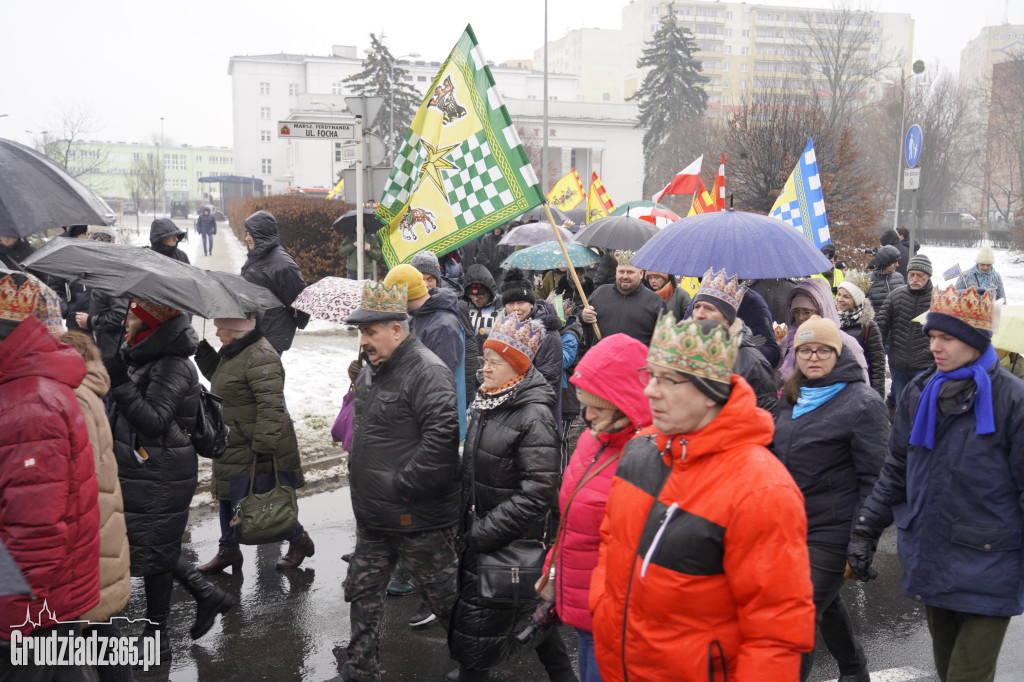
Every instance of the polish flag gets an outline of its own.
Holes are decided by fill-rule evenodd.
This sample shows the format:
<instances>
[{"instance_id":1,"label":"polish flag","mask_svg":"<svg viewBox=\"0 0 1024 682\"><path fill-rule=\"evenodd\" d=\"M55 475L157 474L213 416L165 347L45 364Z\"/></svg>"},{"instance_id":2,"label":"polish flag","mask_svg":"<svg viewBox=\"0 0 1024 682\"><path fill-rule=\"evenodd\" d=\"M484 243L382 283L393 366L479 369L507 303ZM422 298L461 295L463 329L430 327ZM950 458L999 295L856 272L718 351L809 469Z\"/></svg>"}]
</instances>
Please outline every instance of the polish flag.
<instances>
[{"instance_id":1,"label":"polish flag","mask_svg":"<svg viewBox=\"0 0 1024 682\"><path fill-rule=\"evenodd\" d=\"M674 176L667 186L653 196L652 200L660 203L663 197L667 195L691 195L698 190L698 185L699 175L701 168L703 156L702 155L682 171Z\"/></svg>"},{"instance_id":2,"label":"polish flag","mask_svg":"<svg viewBox=\"0 0 1024 682\"><path fill-rule=\"evenodd\" d=\"M715 201L719 211L725 210L725 187L724 183L725 167L724 154L722 154L721 163L711 193Z\"/></svg>"}]
</instances>

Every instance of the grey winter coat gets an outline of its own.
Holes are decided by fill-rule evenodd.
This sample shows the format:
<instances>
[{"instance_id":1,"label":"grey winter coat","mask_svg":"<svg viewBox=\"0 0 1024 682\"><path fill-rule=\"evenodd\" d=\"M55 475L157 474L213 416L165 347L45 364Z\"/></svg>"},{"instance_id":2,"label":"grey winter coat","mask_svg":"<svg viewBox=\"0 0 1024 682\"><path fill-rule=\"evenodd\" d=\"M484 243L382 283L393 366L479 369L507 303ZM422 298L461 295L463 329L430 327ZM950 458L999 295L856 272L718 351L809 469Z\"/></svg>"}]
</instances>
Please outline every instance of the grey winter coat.
<instances>
[{"instance_id":1,"label":"grey winter coat","mask_svg":"<svg viewBox=\"0 0 1024 682\"><path fill-rule=\"evenodd\" d=\"M875 319L878 325L882 345L888 347L890 369L920 371L928 368L935 361L929 349L929 340L920 323L912 321L914 318L929 310L933 286L929 280L921 290L914 290L907 286L899 287L887 298Z\"/></svg>"}]
</instances>

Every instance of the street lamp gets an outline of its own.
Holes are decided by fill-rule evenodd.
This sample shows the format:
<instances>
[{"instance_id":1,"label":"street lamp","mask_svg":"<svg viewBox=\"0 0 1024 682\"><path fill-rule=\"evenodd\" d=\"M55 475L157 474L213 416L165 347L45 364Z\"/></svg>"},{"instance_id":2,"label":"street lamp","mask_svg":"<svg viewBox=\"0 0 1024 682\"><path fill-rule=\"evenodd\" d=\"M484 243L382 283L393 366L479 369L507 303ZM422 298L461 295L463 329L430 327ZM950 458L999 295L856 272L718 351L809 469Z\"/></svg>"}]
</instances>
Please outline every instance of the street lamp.
<instances>
[{"instance_id":1,"label":"street lamp","mask_svg":"<svg viewBox=\"0 0 1024 682\"><path fill-rule=\"evenodd\" d=\"M333 188L337 183L335 175L335 161L337 145L333 138L329 139L331 147L331 181L329 184L329 188ZM330 122L333 127L333 114L337 103L331 102L311 101L310 104L315 105L326 106L330 108Z\"/></svg>"},{"instance_id":2,"label":"street lamp","mask_svg":"<svg viewBox=\"0 0 1024 682\"><path fill-rule=\"evenodd\" d=\"M903 159L903 149L905 130L905 119L906 91L903 81L906 80L902 78L900 83L890 82L890 84L895 85L900 88L902 94L901 109L901 125L898 143L897 168L896 189L894 212L893 230L898 229L900 202L901 178L901 174ZM908 77L910 78L921 73L926 69L923 61L919 60L912 64L912 74ZM910 244L911 252L913 253L913 243Z\"/></svg>"}]
</instances>

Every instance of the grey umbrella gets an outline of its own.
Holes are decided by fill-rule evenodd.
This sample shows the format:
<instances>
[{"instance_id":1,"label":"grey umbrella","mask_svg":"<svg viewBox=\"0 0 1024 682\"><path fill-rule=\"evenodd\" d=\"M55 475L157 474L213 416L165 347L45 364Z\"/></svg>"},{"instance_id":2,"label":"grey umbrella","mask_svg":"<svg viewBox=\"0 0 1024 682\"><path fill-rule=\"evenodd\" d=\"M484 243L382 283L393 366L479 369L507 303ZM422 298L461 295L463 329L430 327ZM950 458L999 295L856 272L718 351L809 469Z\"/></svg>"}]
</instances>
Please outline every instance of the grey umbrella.
<instances>
[{"instance_id":1,"label":"grey umbrella","mask_svg":"<svg viewBox=\"0 0 1024 682\"><path fill-rule=\"evenodd\" d=\"M638 250L660 231L654 224L630 216L623 215L619 216L609 216L595 220L579 231L576 238L576 243L588 246L609 249Z\"/></svg>"},{"instance_id":2,"label":"grey umbrella","mask_svg":"<svg viewBox=\"0 0 1024 682\"><path fill-rule=\"evenodd\" d=\"M26 146L11 140L0 138L0 236L23 237L49 229L72 224L105 225L107 209L91 191L55 162L44 155Z\"/></svg>"},{"instance_id":3,"label":"grey umbrella","mask_svg":"<svg viewBox=\"0 0 1024 682\"><path fill-rule=\"evenodd\" d=\"M510 230L499 241L499 245L514 246L530 246L549 241L554 241L556 238L551 225L545 222L538 222L521 225ZM573 235L566 228L558 227L564 242L569 243L573 242Z\"/></svg>"},{"instance_id":4,"label":"grey umbrella","mask_svg":"<svg viewBox=\"0 0 1024 682\"><path fill-rule=\"evenodd\" d=\"M244 317L245 313L284 306L269 290L225 273L215 273L169 258L149 249L130 246L75 239L53 239L26 259L22 265L37 271L81 283L92 289L119 296L128 296L169 306L207 319Z\"/></svg>"}]
</instances>

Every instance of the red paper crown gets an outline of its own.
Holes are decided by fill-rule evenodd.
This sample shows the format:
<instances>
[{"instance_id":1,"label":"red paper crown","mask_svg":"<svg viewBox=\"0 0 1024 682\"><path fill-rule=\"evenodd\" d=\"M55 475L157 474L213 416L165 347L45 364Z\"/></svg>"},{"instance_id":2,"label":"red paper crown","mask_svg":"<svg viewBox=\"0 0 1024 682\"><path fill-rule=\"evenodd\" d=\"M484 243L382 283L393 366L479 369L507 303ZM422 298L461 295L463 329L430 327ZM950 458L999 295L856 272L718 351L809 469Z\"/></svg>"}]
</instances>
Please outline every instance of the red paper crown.
<instances>
[{"instance_id":1,"label":"red paper crown","mask_svg":"<svg viewBox=\"0 0 1024 682\"><path fill-rule=\"evenodd\" d=\"M940 313L956 318L977 329L993 332L993 321L994 303L990 290L979 295L976 289L972 286L962 293L958 293L955 287L951 286L944 290L936 288L933 292L930 307L930 312Z\"/></svg>"}]
</instances>

